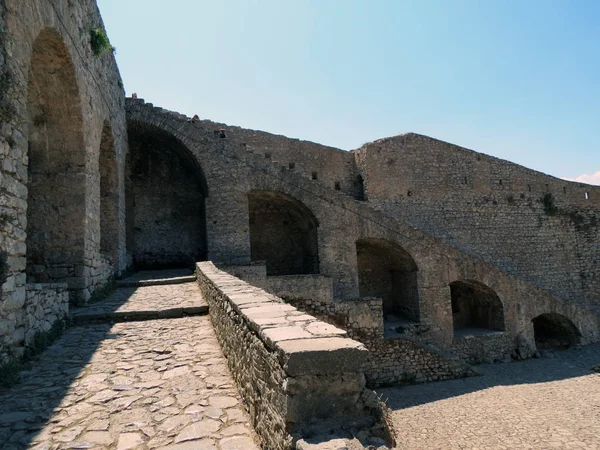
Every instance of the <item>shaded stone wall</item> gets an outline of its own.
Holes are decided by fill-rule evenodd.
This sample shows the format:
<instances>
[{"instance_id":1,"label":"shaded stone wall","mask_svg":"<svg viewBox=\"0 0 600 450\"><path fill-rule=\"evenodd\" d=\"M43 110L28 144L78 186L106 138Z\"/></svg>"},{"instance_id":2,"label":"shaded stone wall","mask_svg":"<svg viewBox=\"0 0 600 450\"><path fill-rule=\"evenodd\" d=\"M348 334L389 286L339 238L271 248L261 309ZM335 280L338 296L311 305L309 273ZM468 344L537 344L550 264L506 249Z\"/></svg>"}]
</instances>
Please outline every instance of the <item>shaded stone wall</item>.
<instances>
[{"instance_id":1,"label":"shaded stone wall","mask_svg":"<svg viewBox=\"0 0 600 450\"><path fill-rule=\"evenodd\" d=\"M377 297L383 299L383 314L396 314L408 320L418 322L420 317L419 308L417 267L411 257L401 249L395 249L389 242L374 240L362 240L357 242L357 255L359 286L359 294L363 297Z\"/></svg>"},{"instance_id":2,"label":"shaded stone wall","mask_svg":"<svg viewBox=\"0 0 600 450\"><path fill-rule=\"evenodd\" d=\"M131 186L128 210L130 232L129 247L135 266L139 268L149 268L183 266L192 267L195 262L206 259L206 245L205 190L202 177L195 163L190 161L184 146L173 138L151 129L144 129L132 123L129 128L130 151L128 175Z\"/></svg>"},{"instance_id":3,"label":"shaded stone wall","mask_svg":"<svg viewBox=\"0 0 600 450\"><path fill-rule=\"evenodd\" d=\"M266 261L267 275L282 275L318 273L319 269L317 228L318 224L311 212L294 199L267 192L251 192L249 196L249 214L251 257L253 261Z\"/></svg>"},{"instance_id":4,"label":"shaded stone wall","mask_svg":"<svg viewBox=\"0 0 600 450\"><path fill-rule=\"evenodd\" d=\"M0 339L2 339L4 353L0 355L0 365L6 363L9 359L22 356L26 346L31 346L36 335L50 330L56 321L65 320L69 311L69 295L67 283L58 283L54 284L26 284L24 297L16 302L3 302L3 316L0 320Z\"/></svg>"},{"instance_id":5,"label":"shaded stone wall","mask_svg":"<svg viewBox=\"0 0 600 450\"><path fill-rule=\"evenodd\" d=\"M497 295L490 289L480 284L466 281L459 281L450 284L454 328L471 327L495 330L504 330L504 320L503 307L501 302Z\"/></svg>"},{"instance_id":6,"label":"shaded stone wall","mask_svg":"<svg viewBox=\"0 0 600 450\"><path fill-rule=\"evenodd\" d=\"M127 149L123 89L116 63L110 51L99 57L94 55L90 45L90 30L103 25L95 1L4 0L0 4L0 24L3 31L0 47L0 205L0 249L8 252L9 277L2 288L3 300L0 306L0 323L10 324L0 332L0 358L2 362L21 353L25 344L23 331L3 333L6 329L21 330L26 306L26 272L36 281L68 283L71 302L84 302L114 274L124 269L128 263L125 247L123 174L124 158ZM109 127L112 138L110 159L118 187L111 193L116 210L110 232L115 243L112 256L101 252L101 172L100 147L105 126Z\"/></svg>"},{"instance_id":7,"label":"shaded stone wall","mask_svg":"<svg viewBox=\"0 0 600 450\"><path fill-rule=\"evenodd\" d=\"M60 284L26 284L26 299L24 307L23 323L25 344L27 346L31 345L36 335L40 333L48 332L57 321L64 321L67 317L69 313L69 305L68 286L65 282Z\"/></svg>"}]
</instances>

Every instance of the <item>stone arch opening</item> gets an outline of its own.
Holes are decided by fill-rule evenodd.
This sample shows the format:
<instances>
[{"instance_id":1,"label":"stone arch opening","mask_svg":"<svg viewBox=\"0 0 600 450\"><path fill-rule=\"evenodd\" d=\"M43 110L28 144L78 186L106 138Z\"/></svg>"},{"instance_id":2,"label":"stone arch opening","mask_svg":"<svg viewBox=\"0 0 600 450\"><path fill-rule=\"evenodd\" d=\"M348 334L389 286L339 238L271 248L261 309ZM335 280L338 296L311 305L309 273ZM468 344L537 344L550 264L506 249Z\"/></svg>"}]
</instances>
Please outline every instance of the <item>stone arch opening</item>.
<instances>
[{"instance_id":1,"label":"stone arch opening","mask_svg":"<svg viewBox=\"0 0 600 450\"><path fill-rule=\"evenodd\" d=\"M266 261L267 275L319 274L318 239L318 222L312 212L303 204L292 197L281 193L269 191L253 191L248 195L251 254L252 261Z\"/></svg>"},{"instance_id":2,"label":"stone arch opening","mask_svg":"<svg viewBox=\"0 0 600 450\"><path fill-rule=\"evenodd\" d=\"M83 266L85 226L86 166L86 155L80 99L74 68L69 52L57 30L46 29L41 32L33 43L27 91L28 151L27 247L27 258L26 271L30 282L51 282L68 281L71 288L83 288L86 284Z\"/></svg>"},{"instance_id":3,"label":"stone arch opening","mask_svg":"<svg viewBox=\"0 0 600 450\"><path fill-rule=\"evenodd\" d=\"M135 121L128 121L129 153L127 160L126 201L126 230L128 250L131 254L135 268L146 269L177 267L193 267L195 262L205 260L207 255L206 221L205 200L208 194L206 181L201 167L192 153L181 141L166 131L154 126Z\"/></svg>"},{"instance_id":4,"label":"stone arch opening","mask_svg":"<svg viewBox=\"0 0 600 450\"><path fill-rule=\"evenodd\" d=\"M105 120L102 130L99 157L100 187L100 249L101 253L111 264L114 271L118 270L119 219L119 184L117 162L117 156L115 150L113 133L109 123Z\"/></svg>"},{"instance_id":5,"label":"stone arch opening","mask_svg":"<svg viewBox=\"0 0 600 450\"><path fill-rule=\"evenodd\" d=\"M356 178L354 182L354 198L359 201L364 201L366 200L365 196L364 183L363 177L359 174Z\"/></svg>"},{"instance_id":6,"label":"stone arch opening","mask_svg":"<svg viewBox=\"0 0 600 450\"><path fill-rule=\"evenodd\" d=\"M386 321L396 321L400 319L415 322L420 322L418 283L418 267L409 253L402 248L388 241L380 239L363 239L356 242L358 267L359 291L361 297L377 297L383 299L383 314Z\"/></svg>"},{"instance_id":7,"label":"stone arch opening","mask_svg":"<svg viewBox=\"0 0 600 450\"><path fill-rule=\"evenodd\" d=\"M493 331L503 331L505 326L504 319L503 305L496 292L484 284L473 280L461 280L450 283L451 299L451 306L452 310L454 331L456 335L469 334Z\"/></svg>"},{"instance_id":8,"label":"stone arch opening","mask_svg":"<svg viewBox=\"0 0 600 450\"><path fill-rule=\"evenodd\" d=\"M581 337L581 333L571 320L564 316L556 313L546 313L538 316L532 320L534 329L534 336L536 345L538 349L565 349L573 345L580 343Z\"/></svg>"}]
</instances>

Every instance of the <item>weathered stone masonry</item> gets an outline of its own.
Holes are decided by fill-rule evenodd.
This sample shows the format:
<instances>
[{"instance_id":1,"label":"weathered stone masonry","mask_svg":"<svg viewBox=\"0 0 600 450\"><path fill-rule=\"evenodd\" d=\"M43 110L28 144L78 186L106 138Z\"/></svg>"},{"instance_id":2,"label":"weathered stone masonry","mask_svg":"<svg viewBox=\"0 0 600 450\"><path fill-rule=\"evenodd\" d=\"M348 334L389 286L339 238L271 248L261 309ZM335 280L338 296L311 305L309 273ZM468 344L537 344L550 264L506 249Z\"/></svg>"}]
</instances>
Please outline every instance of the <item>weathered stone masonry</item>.
<instances>
[{"instance_id":1,"label":"weathered stone masonry","mask_svg":"<svg viewBox=\"0 0 600 450\"><path fill-rule=\"evenodd\" d=\"M257 131L185 117L133 98L125 102L120 76L110 50L97 57L90 45L90 31L103 25L94 0L0 0L0 88L0 250L8 252L9 276L4 286L0 316L0 363L23 352L27 337L65 313L65 295L74 303L82 303L127 267L189 266L202 259L250 273L261 263L265 271L257 279L265 289L285 296L332 323L340 324L371 350L365 374L373 384L448 378L459 365L456 358L471 362L531 356L538 347L598 341L599 337L600 274L598 260L600 240L600 188L564 181L424 136L409 134L375 141L351 152Z\"/></svg>"},{"instance_id":2,"label":"weathered stone masonry","mask_svg":"<svg viewBox=\"0 0 600 450\"><path fill-rule=\"evenodd\" d=\"M375 263L382 265L378 276L391 280L387 288L401 303L415 305L406 310L392 308L384 326L386 333L395 313L405 317L394 339L408 338L429 352L426 346L433 344L430 353L452 359L458 356L470 362L505 359L511 355L518 357L531 356L535 350L533 318L550 311L568 319L580 331L580 343L598 340L598 315L585 303L568 301L513 273L506 272L493 261L486 261L393 217L370 201L357 201L352 193L333 190L320 180L315 180L297 165L291 168L261 154L259 142L272 149L289 143L281 137L205 121L190 122L185 116L157 108L140 100L130 100L128 106L129 121L160 128L173 135L201 165L207 184L206 212L208 259L220 264L234 264L239 272L244 265L261 262L254 257L252 230L252 199L259 194L263 205L271 201L275 212L288 207L291 215L307 210L317 236L319 273L331 279L331 300L345 302L359 297L361 279L368 270L361 275L359 261L361 243L377 243L371 262L365 265L371 272ZM382 344L387 356L379 360L382 367L385 359L391 368L381 378L385 384L415 378L413 369L405 370L406 364L395 364L405 346L387 343ZM464 310L462 317L495 316L504 322L460 320L461 315L452 308L452 285L483 286L474 292L472 301L463 303L463 308L474 308L471 312ZM318 154L308 143L305 149L324 159L321 166L327 167L330 162L327 151ZM288 282L271 271L265 289L277 278L279 287ZM269 264L280 267L272 255L258 254L258 259L266 259L267 273ZM274 245L270 252L277 257L286 252L285 247ZM435 379L440 373L435 370L421 376L422 380ZM497 301L490 302L486 291L492 291ZM215 131L223 128L227 137L223 138ZM393 292L413 292L410 297ZM303 267L301 272L311 274L311 269ZM407 275L399 279L397 274L403 270ZM245 141L251 138L254 144L251 148ZM303 245L299 239L296 248L300 251ZM369 184L365 182L365 191L368 198ZM377 277L368 283L377 286ZM297 264L294 275L301 274ZM390 351L390 345L398 352Z\"/></svg>"}]
</instances>

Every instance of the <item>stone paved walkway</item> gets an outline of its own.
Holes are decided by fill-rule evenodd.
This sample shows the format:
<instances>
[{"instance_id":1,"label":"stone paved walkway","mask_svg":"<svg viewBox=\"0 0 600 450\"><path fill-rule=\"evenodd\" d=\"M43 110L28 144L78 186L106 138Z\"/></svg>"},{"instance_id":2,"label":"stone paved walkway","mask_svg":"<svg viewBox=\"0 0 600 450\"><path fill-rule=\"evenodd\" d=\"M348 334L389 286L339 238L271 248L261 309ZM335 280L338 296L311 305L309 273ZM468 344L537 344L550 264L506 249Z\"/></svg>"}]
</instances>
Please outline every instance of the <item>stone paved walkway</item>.
<instances>
[{"instance_id":1,"label":"stone paved walkway","mask_svg":"<svg viewBox=\"0 0 600 450\"><path fill-rule=\"evenodd\" d=\"M208 317L204 316L108 324L94 324L72 328L34 362L32 371L24 373L20 384L0 394L0 448L6 450L27 449L89 449L257 450L252 430ZM140 305L146 297L149 302L168 300L173 303L195 292L190 286L179 284L137 289L131 297Z\"/></svg>"},{"instance_id":2,"label":"stone paved walkway","mask_svg":"<svg viewBox=\"0 0 600 450\"><path fill-rule=\"evenodd\" d=\"M383 399L388 398L388 406L394 410L393 419L399 432L397 448L406 450L499 449L600 449L600 375L589 370L600 363L600 343L580 349L554 353L555 359L545 358L512 363L477 366L484 376L410 387L382 389Z\"/></svg>"},{"instance_id":3,"label":"stone paved walkway","mask_svg":"<svg viewBox=\"0 0 600 450\"><path fill-rule=\"evenodd\" d=\"M107 299L73 310L73 317L76 323L84 323L92 321L100 321L108 319L117 320L136 320L157 318L180 317L184 315L196 315L208 313L208 307L201 294L199 287L196 282L186 282L188 283L152 286L132 287L121 287L111 294Z\"/></svg>"}]
</instances>

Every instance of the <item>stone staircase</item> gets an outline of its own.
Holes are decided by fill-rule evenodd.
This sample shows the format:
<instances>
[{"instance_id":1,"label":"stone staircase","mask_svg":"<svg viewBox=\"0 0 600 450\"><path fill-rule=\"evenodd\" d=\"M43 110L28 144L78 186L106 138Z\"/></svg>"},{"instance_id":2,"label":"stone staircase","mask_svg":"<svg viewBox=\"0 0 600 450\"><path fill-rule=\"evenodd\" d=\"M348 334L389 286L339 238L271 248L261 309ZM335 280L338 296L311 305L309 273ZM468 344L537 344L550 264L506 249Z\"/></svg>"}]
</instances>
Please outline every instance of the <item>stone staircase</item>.
<instances>
[{"instance_id":1,"label":"stone staircase","mask_svg":"<svg viewBox=\"0 0 600 450\"><path fill-rule=\"evenodd\" d=\"M92 323L138 321L204 315L208 314L208 306L202 298L196 282L196 277L188 270L169 270L167 271L147 271L139 272L131 277L117 282L117 289L106 298L81 308L77 308L72 311L72 320L77 325Z\"/></svg>"}]
</instances>

